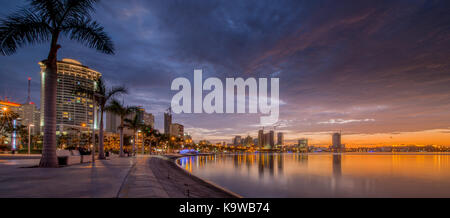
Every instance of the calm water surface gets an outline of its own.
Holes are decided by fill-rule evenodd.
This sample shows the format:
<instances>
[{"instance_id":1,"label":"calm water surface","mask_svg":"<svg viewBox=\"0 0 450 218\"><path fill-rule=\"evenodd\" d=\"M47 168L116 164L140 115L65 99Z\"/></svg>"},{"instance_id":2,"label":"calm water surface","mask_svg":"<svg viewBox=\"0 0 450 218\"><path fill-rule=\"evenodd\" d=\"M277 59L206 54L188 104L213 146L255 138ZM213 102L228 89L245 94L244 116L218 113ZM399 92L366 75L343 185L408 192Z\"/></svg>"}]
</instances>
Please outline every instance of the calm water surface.
<instances>
[{"instance_id":1,"label":"calm water surface","mask_svg":"<svg viewBox=\"0 0 450 218\"><path fill-rule=\"evenodd\" d=\"M450 197L450 154L353 154L349 153L340 155L326 154L246 154L185 157L178 161L181 166L195 175L212 182L245 197Z\"/></svg>"}]
</instances>

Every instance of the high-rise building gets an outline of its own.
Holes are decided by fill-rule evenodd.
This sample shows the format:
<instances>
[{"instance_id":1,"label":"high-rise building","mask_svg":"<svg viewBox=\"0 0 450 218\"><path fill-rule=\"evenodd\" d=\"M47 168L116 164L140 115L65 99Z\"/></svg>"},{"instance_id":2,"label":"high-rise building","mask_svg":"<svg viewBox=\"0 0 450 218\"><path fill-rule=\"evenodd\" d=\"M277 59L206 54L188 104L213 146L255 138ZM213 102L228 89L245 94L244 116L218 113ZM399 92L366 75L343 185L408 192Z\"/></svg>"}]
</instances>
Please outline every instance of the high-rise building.
<instances>
[{"instance_id":1,"label":"high-rise building","mask_svg":"<svg viewBox=\"0 0 450 218\"><path fill-rule=\"evenodd\" d=\"M154 127L155 118L153 114L144 112L144 124L152 127L153 129Z\"/></svg>"},{"instance_id":2,"label":"high-rise building","mask_svg":"<svg viewBox=\"0 0 450 218\"><path fill-rule=\"evenodd\" d=\"M284 133L280 132L277 134L277 145L279 146L283 146L284 144Z\"/></svg>"},{"instance_id":3,"label":"high-rise building","mask_svg":"<svg viewBox=\"0 0 450 218\"><path fill-rule=\"evenodd\" d=\"M239 146L243 143L241 143L242 141L242 137L240 136L235 136L233 140L233 145L235 146Z\"/></svg>"},{"instance_id":4,"label":"high-rise building","mask_svg":"<svg viewBox=\"0 0 450 218\"><path fill-rule=\"evenodd\" d=\"M170 131L170 135L173 136L177 137L184 138L184 126L180 124L174 123L172 125L171 123Z\"/></svg>"},{"instance_id":5,"label":"high-rise building","mask_svg":"<svg viewBox=\"0 0 450 218\"><path fill-rule=\"evenodd\" d=\"M120 125L120 121L121 123L120 117L115 114L110 112L106 112L106 121L105 132L114 133L120 133L118 132L118 128Z\"/></svg>"},{"instance_id":6,"label":"high-rise building","mask_svg":"<svg viewBox=\"0 0 450 218\"><path fill-rule=\"evenodd\" d=\"M308 148L308 139L304 138L303 139L299 139L298 142L298 147L301 148Z\"/></svg>"},{"instance_id":7,"label":"high-rise building","mask_svg":"<svg viewBox=\"0 0 450 218\"><path fill-rule=\"evenodd\" d=\"M169 111L169 113L164 113L164 134L169 135L170 135L171 131L172 119L172 115Z\"/></svg>"},{"instance_id":8,"label":"high-rise building","mask_svg":"<svg viewBox=\"0 0 450 218\"><path fill-rule=\"evenodd\" d=\"M247 147L251 147L253 144L253 139L249 134L244 140L243 145Z\"/></svg>"},{"instance_id":9,"label":"high-rise building","mask_svg":"<svg viewBox=\"0 0 450 218\"><path fill-rule=\"evenodd\" d=\"M334 133L332 136L332 146L334 151L336 152L340 152L342 148L341 139L341 133Z\"/></svg>"},{"instance_id":10,"label":"high-rise building","mask_svg":"<svg viewBox=\"0 0 450 218\"><path fill-rule=\"evenodd\" d=\"M273 149L275 145L274 132L275 131L271 131L268 133L264 134L264 147L267 149Z\"/></svg>"},{"instance_id":11,"label":"high-rise building","mask_svg":"<svg viewBox=\"0 0 450 218\"><path fill-rule=\"evenodd\" d=\"M265 145L264 140L264 130L259 130L258 133L258 145L259 147L263 147Z\"/></svg>"},{"instance_id":12,"label":"high-rise building","mask_svg":"<svg viewBox=\"0 0 450 218\"><path fill-rule=\"evenodd\" d=\"M21 120L20 121L21 125L27 126L27 127L31 125L33 126L32 131L33 134L39 134L40 130L39 126L40 122L40 113L35 104L31 103L32 104L27 104L21 105L18 113Z\"/></svg>"},{"instance_id":13,"label":"high-rise building","mask_svg":"<svg viewBox=\"0 0 450 218\"><path fill-rule=\"evenodd\" d=\"M96 113L94 113L94 104L92 98L88 97L86 93L80 92L81 89L88 90L94 90L95 88L97 79L101 77L100 73L85 66L76 60L68 59L64 59L57 62L58 71L57 72L58 77L57 82L57 95L56 110L57 114L56 118L57 130L60 133L68 130L74 128L85 130L88 128L97 128L97 121ZM40 62L41 72L41 118L40 126L42 129L44 125L45 97L45 85L46 65L42 62Z\"/></svg>"}]
</instances>

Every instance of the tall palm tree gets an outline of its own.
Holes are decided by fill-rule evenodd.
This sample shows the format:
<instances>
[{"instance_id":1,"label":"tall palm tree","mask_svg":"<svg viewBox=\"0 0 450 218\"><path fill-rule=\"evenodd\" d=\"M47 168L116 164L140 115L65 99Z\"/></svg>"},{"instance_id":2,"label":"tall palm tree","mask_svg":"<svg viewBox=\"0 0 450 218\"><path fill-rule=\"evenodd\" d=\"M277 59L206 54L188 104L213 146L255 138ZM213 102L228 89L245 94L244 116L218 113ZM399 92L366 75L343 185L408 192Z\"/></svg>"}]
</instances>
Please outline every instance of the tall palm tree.
<instances>
[{"instance_id":1,"label":"tall palm tree","mask_svg":"<svg viewBox=\"0 0 450 218\"><path fill-rule=\"evenodd\" d=\"M97 101L96 101L99 107L100 115L99 141L99 159L105 159L104 146L104 131L103 118L107 103L116 96L120 94L127 94L127 92L126 88L122 86L118 86L112 87L109 89L107 88L105 83L103 79L99 78L97 81L97 89L96 91Z\"/></svg>"},{"instance_id":2,"label":"tall palm tree","mask_svg":"<svg viewBox=\"0 0 450 218\"><path fill-rule=\"evenodd\" d=\"M15 53L18 48L30 44L50 42L50 50L47 59L43 62L46 66L45 79L44 102L45 106L44 117L44 143L42 157L40 163L40 167L58 167L56 152L56 100L57 78L57 56L58 50L62 47L58 43L61 34L86 46L107 54L114 54L114 47L110 38L104 31L103 27L91 19L90 15L94 10L94 4L100 0L30 0L30 4L28 9L24 9L0 20L0 50L3 55L11 55Z\"/></svg>"},{"instance_id":3,"label":"tall palm tree","mask_svg":"<svg viewBox=\"0 0 450 218\"><path fill-rule=\"evenodd\" d=\"M121 103L115 99L112 99L110 103L105 109L105 111L108 111L117 115L120 116L120 120L121 120L119 128L120 134L120 157L124 157L123 147L124 141L123 131L125 126L124 122L127 116L131 115L132 114L138 110L138 108L136 107L129 106L125 106Z\"/></svg>"},{"instance_id":4,"label":"tall palm tree","mask_svg":"<svg viewBox=\"0 0 450 218\"><path fill-rule=\"evenodd\" d=\"M132 153L134 157L136 150L136 142L137 138L136 135L138 131L142 129L143 125L137 114L131 119L125 119L125 127L133 131L133 142Z\"/></svg>"}]
</instances>

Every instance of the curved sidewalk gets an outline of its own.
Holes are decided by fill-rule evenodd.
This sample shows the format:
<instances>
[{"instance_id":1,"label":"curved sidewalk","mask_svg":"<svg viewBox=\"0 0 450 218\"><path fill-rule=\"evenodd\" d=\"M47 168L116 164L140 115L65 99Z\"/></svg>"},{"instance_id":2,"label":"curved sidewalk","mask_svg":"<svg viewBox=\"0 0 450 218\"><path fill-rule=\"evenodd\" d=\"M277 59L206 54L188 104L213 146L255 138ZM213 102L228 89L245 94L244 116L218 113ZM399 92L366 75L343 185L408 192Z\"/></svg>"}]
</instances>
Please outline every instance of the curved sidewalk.
<instances>
[{"instance_id":1,"label":"curved sidewalk","mask_svg":"<svg viewBox=\"0 0 450 218\"><path fill-rule=\"evenodd\" d=\"M54 169L28 168L31 166L35 166L39 163L39 159L17 160L12 160L0 157L0 198L118 198L185 198L189 197L200 198L230 198L235 197L199 179L189 175L175 165L174 160L156 156L140 156L135 158L113 158L109 160L97 160L95 164L83 164Z\"/></svg>"}]
</instances>

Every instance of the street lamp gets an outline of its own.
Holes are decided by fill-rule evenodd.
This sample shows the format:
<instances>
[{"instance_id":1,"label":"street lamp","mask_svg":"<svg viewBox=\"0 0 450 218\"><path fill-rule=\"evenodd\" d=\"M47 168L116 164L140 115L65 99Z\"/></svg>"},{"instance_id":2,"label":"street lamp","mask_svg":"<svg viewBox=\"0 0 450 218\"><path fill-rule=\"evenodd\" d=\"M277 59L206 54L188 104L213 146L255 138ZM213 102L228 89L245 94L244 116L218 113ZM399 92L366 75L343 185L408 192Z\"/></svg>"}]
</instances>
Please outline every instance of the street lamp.
<instances>
[{"instance_id":1,"label":"street lamp","mask_svg":"<svg viewBox=\"0 0 450 218\"><path fill-rule=\"evenodd\" d=\"M31 155L31 128L35 126L32 124L31 123L28 127L28 155Z\"/></svg>"}]
</instances>

